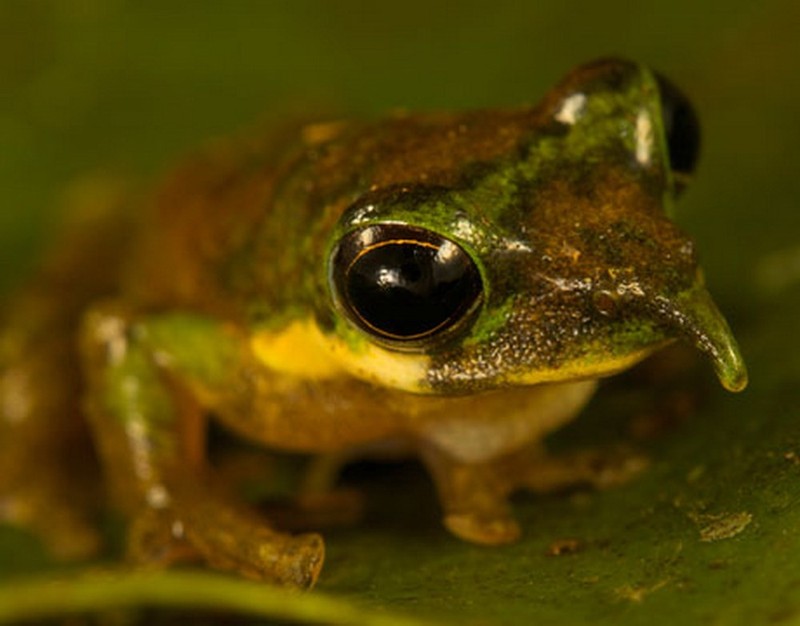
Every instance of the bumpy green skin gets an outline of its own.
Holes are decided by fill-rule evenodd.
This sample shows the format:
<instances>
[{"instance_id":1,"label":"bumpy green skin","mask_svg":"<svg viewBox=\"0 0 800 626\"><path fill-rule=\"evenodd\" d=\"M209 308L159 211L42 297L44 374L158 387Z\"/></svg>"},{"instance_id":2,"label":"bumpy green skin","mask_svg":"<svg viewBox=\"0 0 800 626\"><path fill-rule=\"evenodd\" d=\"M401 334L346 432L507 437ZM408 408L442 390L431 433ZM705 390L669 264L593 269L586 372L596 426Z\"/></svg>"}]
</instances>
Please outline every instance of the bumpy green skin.
<instances>
[{"instance_id":1,"label":"bumpy green skin","mask_svg":"<svg viewBox=\"0 0 800 626\"><path fill-rule=\"evenodd\" d=\"M668 219L675 193L664 134L656 79L646 67L609 59L576 69L536 107L433 115L400 115L374 122L337 123L271 134L267 139L217 145L176 172L144 214L139 234L120 258L120 280L113 288L99 287L86 300L81 325L81 351L88 392L84 405L116 502L131 515L130 552L133 559L169 562L189 550L219 568L304 587L317 579L323 555L320 537L278 534L204 478L203 418L211 413L231 429L258 443L291 450L353 454L379 441L421 455L438 486L448 528L463 538L489 544L511 541L520 533L505 501L516 488L542 489L579 480L597 482L586 457L544 465L530 454L544 435L573 417L592 393L592 379L626 367L671 339L687 338L710 356L724 385L741 389L747 377L734 340L704 288L691 241ZM253 337L279 334L297 322L316 337L302 347L342 344L356 357L373 345L392 353L349 319L330 288L337 241L357 227L388 222L424 227L456 242L472 257L481 274L485 292L475 313L441 339L415 343L411 355L425 365L418 381L387 383L386 371L376 377L355 375L346 368L324 375L266 365L253 348ZM27 419L42 433L53 413L41 409ZM72 311L64 324L78 325Z\"/></svg>"}]
</instances>

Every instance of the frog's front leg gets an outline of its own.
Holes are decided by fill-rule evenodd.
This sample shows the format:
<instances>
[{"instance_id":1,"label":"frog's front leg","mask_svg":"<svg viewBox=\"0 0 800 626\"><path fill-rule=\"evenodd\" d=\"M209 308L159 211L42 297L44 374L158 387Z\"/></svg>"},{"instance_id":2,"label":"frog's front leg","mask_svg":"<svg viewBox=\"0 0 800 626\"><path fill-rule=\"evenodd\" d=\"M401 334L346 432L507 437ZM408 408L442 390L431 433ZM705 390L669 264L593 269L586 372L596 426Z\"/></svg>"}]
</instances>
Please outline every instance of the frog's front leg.
<instances>
[{"instance_id":1,"label":"frog's front leg","mask_svg":"<svg viewBox=\"0 0 800 626\"><path fill-rule=\"evenodd\" d=\"M647 458L623 449L601 450L581 450L560 455L548 455L538 441L514 452L481 462L462 462L438 448L427 446L422 449L422 458L431 473L438 491L444 514L443 524L455 535L470 542L489 545L500 545L516 541L522 533L508 503L509 496L518 491L546 493L584 485L600 489L623 483L647 467Z\"/></svg>"},{"instance_id":2,"label":"frog's front leg","mask_svg":"<svg viewBox=\"0 0 800 626\"><path fill-rule=\"evenodd\" d=\"M436 486L443 511L443 523L448 530L460 538L470 542L488 545L502 545L517 540L521 533L519 525L513 516L508 501L511 489L503 472L497 471L498 467L493 461L479 463L459 461L440 449L432 446L424 446L421 451L421 458L428 469Z\"/></svg>"},{"instance_id":3,"label":"frog's front leg","mask_svg":"<svg viewBox=\"0 0 800 626\"><path fill-rule=\"evenodd\" d=\"M236 328L208 318L185 314L165 314L135 318L120 307L106 305L93 310L85 319L82 337L82 353L89 383L87 410L115 501L132 519L128 538L130 555L134 560L167 563L187 553L202 557L212 567L294 586L309 587L315 582L322 564L324 550L321 538L314 534L292 536L275 531L251 511L238 507L215 485L204 464L204 415L234 398L245 405L252 396L248 374L250 365L248 348Z\"/></svg>"}]
</instances>

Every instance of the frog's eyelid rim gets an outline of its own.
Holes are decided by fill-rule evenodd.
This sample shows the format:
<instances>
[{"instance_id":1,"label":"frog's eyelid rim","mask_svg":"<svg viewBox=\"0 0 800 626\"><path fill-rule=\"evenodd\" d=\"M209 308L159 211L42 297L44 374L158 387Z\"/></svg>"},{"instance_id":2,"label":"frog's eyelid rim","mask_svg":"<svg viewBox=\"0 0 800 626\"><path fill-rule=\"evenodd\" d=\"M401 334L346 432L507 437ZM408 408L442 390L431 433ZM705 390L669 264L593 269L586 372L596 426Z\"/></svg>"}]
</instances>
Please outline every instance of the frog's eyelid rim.
<instances>
[{"instance_id":1,"label":"frog's eyelid rim","mask_svg":"<svg viewBox=\"0 0 800 626\"><path fill-rule=\"evenodd\" d=\"M354 325L366 333L371 341L391 350L410 352L422 352L462 331L470 320L474 320L486 297L484 272L473 253L453 238L428 229L401 222L384 221L350 229L340 237L330 251L328 259L328 288L334 301L334 307L352 321ZM469 262L474 275L466 276L478 287L471 290L469 301L458 307L438 324L419 333L407 335L399 335L378 327L364 316L357 306L349 299L345 285L350 271L357 262L370 252L392 245L402 244L418 246L437 251L446 242L453 244ZM359 247L359 237L366 245Z\"/></svg>"}]
</instances>

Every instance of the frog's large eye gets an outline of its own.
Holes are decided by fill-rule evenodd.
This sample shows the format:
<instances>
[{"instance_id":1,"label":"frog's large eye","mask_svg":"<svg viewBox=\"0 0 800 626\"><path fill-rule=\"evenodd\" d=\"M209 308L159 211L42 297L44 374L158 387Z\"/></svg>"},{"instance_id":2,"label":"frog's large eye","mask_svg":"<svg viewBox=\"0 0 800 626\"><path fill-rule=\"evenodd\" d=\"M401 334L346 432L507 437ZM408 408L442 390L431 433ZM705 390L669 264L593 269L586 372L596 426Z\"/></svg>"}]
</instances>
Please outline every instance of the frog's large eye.
<instances>
[{"instance_id":1,"label":"frog's large eye","mask_svg":"<svg viewBox=\"0 0 800 626\"><path fill-rule=\"evenodd\" d=\"M694 171L699 154L700 142L700 131L698 118L690 102L682 92L663 76L656 74L660 94L661 108L671 168L675 177L677 191L681 191Z\"/></svg>"},{"instance_id":2,"label":"frog's large eye","mask_svg":"<svg viewBox=\"0 0 800 626\"><path fill-rule=\"evenodd\" d=\"M333 253L331 277L338 301L355 323L373 335L388 341L405 342L426 338L453 328L474 309L482 294L482 283L478 269L467 253L457 244L435 233L419 228L397 224L369 226L346 235Z\"/></svg>"}]
</instances>

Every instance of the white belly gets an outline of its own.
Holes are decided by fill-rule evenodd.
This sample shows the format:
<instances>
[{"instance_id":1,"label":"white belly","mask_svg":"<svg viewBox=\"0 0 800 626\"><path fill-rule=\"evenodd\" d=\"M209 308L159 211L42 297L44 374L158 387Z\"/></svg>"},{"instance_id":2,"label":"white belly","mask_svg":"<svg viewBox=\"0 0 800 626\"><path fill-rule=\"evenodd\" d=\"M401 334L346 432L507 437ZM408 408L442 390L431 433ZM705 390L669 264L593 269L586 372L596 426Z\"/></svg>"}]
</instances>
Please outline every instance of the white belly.
<instances>
[{"instance_id":1,"label":"white belly","mask_svg":"<svg viewBox=\"0 0 800 626\"><path fill-rule=\"evenodd\" d=\"M596 379L576 382L538 385L526 388L516 388L488 393L473 397L453 399L446 411L437 411L435 415L427 414L414 420L415 434L443 451L455 460L468 463L484 462L518 449L527 444L535 442L575 417L590 399L597 386Z\"/></svg>"}]
</instances>

